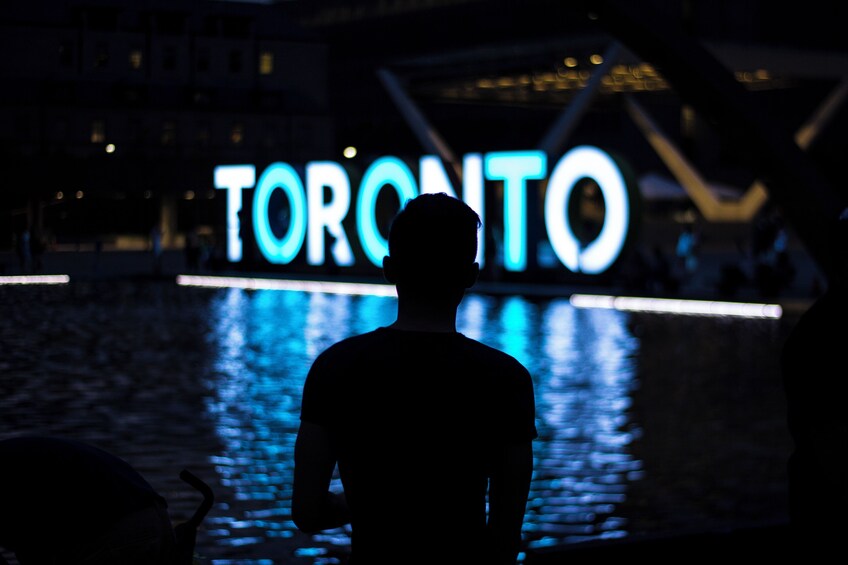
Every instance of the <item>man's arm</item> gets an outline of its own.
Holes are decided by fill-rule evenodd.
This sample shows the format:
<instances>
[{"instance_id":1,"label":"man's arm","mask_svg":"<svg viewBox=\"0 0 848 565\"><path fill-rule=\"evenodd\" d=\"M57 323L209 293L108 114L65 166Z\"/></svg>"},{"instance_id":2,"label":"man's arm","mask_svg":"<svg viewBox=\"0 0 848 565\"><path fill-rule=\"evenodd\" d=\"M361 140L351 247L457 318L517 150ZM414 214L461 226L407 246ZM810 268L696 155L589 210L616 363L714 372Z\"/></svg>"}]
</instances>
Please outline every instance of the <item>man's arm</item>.
<instances>
[{"instance_id":1,"label":"man's arm","mask_svg":"<svg viewBox=\"0 0 848 565\"><path fill-rule=\"evenodd\" d=\"M532 440L518 444L506 446L496 455L489 485L489 510L487 526L487 534L491 555L487 563L514 565L521 546L521 533L532 474L533 466L533 455Z\"/></svg>"},{"instance_id":2,"label":"man's arm","mask_svg":"<svg viewBox=\"0 0 848 565\"><path fill-rule=\"evenodd\" d=\"M329 487L336 462L327 431L322 426L306 421L301 421L295 447L295 464L292 503L292 518L296 526L306 534L342 526L350 521L349 512L344 495L330 492Z\"/></svg>"}]
</instances>

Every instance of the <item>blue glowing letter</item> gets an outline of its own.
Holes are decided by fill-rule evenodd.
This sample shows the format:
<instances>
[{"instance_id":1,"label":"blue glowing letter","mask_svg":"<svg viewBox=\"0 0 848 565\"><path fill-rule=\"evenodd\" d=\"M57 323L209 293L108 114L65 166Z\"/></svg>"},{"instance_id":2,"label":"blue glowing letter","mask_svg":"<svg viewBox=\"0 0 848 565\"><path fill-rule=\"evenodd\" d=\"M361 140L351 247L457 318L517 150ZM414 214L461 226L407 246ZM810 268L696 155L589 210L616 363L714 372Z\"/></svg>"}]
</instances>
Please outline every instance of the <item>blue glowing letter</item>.
<instances>
[{"instance_id":1,"label":"blue glowing letter","mask_svg":"<svg viewBox=\"0 0 848 565\"><path fill-rule=\"evenodd\" d=\"M307 262L312 265L321 265L325 263L324 250L324 226L335 239L331 252L336 264L342 266L349 266L354 264L352 251L342 225L343 220L349 211L350 201L350 185L347 173L340 164L333 162L313 162L306 165L308 215ZM325 205L323 195L325 185L330 188L332 195L329 203Z\"/></svg>"},{"instance_id":2,"label":"blue glowing letter","mask_svg":"<svg viewBox=\"0 0 848 565\"><path fill-rule=\"evenodd\" d=\"M377 225L374 212L377 197L382 186L386 184L392 185L398 194L402 208L406 201L415 197L417 192L415 180L409 168L400 160L394 157L383 157L372 163L363 176L360 186L357 202L357 224L358 234L364 251L369 260L376 266L381 266L383 258L388 254L388 244L386 240L381 234Z\"/></svg>"},{"instance_id":3,"label":"blue glowing letter","mask_svg":"<svg viewBox=\"0 0 848 565\"><path fill-rule=\"evenodd\" d=\"M617 165L608 154L594 147L580 146L571 150L559 160L550 178L545 199L545 222L550 243L561 262L571 271L598 275L609 268L619 255L625 243L630 218L629 197L625 181ZM568 221L566 211L571 193L576 183L583 178L593 178L599 186L604 199L605 207L604 224L597 238L582 251Z\"/></svg>"},{"instance_id":4,"label":"blue glowing letter","mask_svg":"<svg viewBox=\"0 0 848 565\"><path fill-rule=\"evenodd\" d=\"M484 185L483 180L483 160L480 154L472 153L464 155L463 164L463 200L474 210L478 213L482 223L480 234L486 234L484 195L483 189ZM478 242L477 261L480 267L484 266L485 242L487 238L478 236Z\"/></svg>"},{"instance_id":5,"label":"blue glowing letter","mask_svg":"<svg viewBox=\"0 0 848 565\"><path fill-rule=\"evenodd\" d=\"M500 152L487 154L485 158L485 170L487 179L504 181L504 267L510 271L523 271L526 267L527 255L526 202L526 179L542 179L546 172L546 154L541 151L526 151L522 152Z\"/></svg>"},{"instance_id":6,"label":"blue glowing letter","mask_svg":"<svg viewBox=\"0 0 848 565\"><path fill-rule=\"evenodd\" d=\"M277 162L269 165L260 178L254 196L253 221L257 244L264 257L270 262L276 264L286 264L292 261L300 250L305 238L307 210L303 184L295 170L289 164ZM286 236L280 240L273 233L268 215L268 206L271 194L275 188L281 188L288 198L291 211L288 230Z\"/></svg>"},{"instance_id":7,"label":"blue glowing letter","mask_svg":"<svg viewBox=\"0 0 848 565\"><path fill-rule=\"evenodd\" d=\"M232 165L226 166L222 165L214 168L214 179L215 189L227 189L227 214L226 218L227 234L227 257L230 262L239 262L242 258L242 242L239 236L240 223L238 214L242 207L242 189L254 187L255 181L255 167L251 165Z\"/></svg>"}]
</instances>

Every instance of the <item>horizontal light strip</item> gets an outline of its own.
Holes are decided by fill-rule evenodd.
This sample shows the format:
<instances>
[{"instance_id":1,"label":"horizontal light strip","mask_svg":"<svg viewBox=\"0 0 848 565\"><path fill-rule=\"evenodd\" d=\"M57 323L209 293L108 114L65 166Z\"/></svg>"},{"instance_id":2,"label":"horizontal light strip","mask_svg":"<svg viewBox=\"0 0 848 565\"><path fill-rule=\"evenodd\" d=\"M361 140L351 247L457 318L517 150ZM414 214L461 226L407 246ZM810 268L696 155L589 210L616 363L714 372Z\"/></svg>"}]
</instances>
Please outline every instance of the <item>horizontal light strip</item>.
<instances>
[{"instance_id":1,"label":"horizontal light strip","mask_svg":"<svg viewBox=\"0 0 848 565\"><path fill-rule=\"evenodd\" d=\"M67 274L58 274L56 275L26 275L0 276L0 284L7 285L22 285L45 284L65 284L69 282L70 278Z\"/></svg>"},{"instance_id":2,"label":"horizontal light strip","mask_svg":"<svg viewBox=\"0 0 848 565\"><path fill-rule=\"evenodd\" d=\"M596 308L632 311L697 315L779 319L782 315L781 305L694 300L607 296L598 295L574 294L570 298L570 303L577 308ZM393 285L323 281L275 279L244 277L187 275L178 275L176 279L177 285L215 288L230 288L302 291L336 294L383 296L396 297L396 290Z\"/></svg>"},{"instance_id":3,"label":"horizontal light strip","mask_svg":"<svg viewBox=\"0 0 848 565\"><path fill-rule=\"evenodd\" d=\"M735 316L739 317L779 319L782 315L782 306L774 304L742 303L715 301L609 296L597 295L575 294L570 297L570 303L577 308L590 308L613 309L624 311L650 312L713 316Z\"/></svg>"},{"instance_id":4,"label":"horizontal light strip","mask_svg":"<svg viewBox=\"0 0 848 565\"><path fill-rule=\"evenodd\" d=\"M342 282L276 279L189 275L177 275L176 280L177 284L183 286L195 286L215 288L235 288L265 290L282 290L315 292L335 294L383 296L397 297L395 286L386 284L352 283Z\"/></svg>"}]
</instances>

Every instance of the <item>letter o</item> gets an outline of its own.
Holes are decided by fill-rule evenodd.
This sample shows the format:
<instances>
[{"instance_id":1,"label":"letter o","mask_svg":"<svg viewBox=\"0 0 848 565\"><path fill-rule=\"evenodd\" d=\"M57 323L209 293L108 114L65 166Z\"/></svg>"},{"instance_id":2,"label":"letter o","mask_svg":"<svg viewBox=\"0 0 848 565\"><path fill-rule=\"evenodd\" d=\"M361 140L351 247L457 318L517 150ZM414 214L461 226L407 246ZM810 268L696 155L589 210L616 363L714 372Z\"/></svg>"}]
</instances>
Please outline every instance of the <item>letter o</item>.
<instances>
[{"instance_id":1,"label":"letter o","mask_svg":"<svg viewBox=\"0 0 848 565\"><path fill-rule=\"evenodd\" d=\"M374 213L376 201L380 188L386 184L391 185L396 191L402 206L417 195L417 186L413 175L409 168L399 159L395 157L383 157L373 162L365 173L361 182L356 206L358 235L364 251L370 262L376 266L381 266L383 259L388 253L388 242L380 233Z\"/></svg>"},{"instance_id":2,"label":"letter o","mask_svg":"<svg viewBox=\"0 0 848 565\"><path fill-rule=\"evenodd\" d=\"M272 163L263 173L258 182L256 191L254 195L253 216L254 231L259 249L265 258L272 264L286 264L292 261L301 249L305 237L307 210L305 192L301 179L293 168L285 163ZM289 201L291 209L291 219L287 233L283 238L277 238L271 229L268 214L268 206L271 195L276 188L282 189Z\"/></svg>"},{"instance_id":3,"label":"letter o","mask_svg":"<svg viewBox=\"0 0 848 565\"><path fill-rule=\"evenodd\" d=\"M549 180L545 201L545 223L551 245L559 260L571 271L598 275L608 269L619 256L625 243L629 227L630 213L629 193L623 175L613 159L606 153L593 146L578 146L564 155L557 164ZM605 214L603 226L597 238L581 251L579 243L572 230L565 213L566 207L575 185L581 178L592 178L599 185L605 204Z\"/></svg>"}]
</instances>

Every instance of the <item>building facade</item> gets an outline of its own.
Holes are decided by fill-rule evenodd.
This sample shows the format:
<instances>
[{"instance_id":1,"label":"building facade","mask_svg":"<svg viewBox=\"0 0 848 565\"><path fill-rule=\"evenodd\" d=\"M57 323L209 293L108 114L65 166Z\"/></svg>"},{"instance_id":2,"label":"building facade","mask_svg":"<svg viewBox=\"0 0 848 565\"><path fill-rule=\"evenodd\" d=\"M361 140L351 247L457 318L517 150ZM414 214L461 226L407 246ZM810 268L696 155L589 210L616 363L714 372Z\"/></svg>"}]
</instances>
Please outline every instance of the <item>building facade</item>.
<instances>
[{"instance_id":1,"label":"building facade","mask_svg":"<svg viewBox=\"0 0 848 565\"><path fill-rule=\"evenodd\" d=\"M177 245L190 230L215 231L224 218L220 200L211 183L215 164L282 158L296 162L327 155L333 143L334 130L328 112L326 44L302 31L271 5L183 0L140 2L104 0L86 2L70 0L58 2L28 2L6 6L0 19L0 70L4 86L0 91L0 144L5 175L0 242L6 247L26 228L57 244L88 244L98 240L107 245L138 245L158 223L166 246Z\"/></svg>"}]
</instances>

